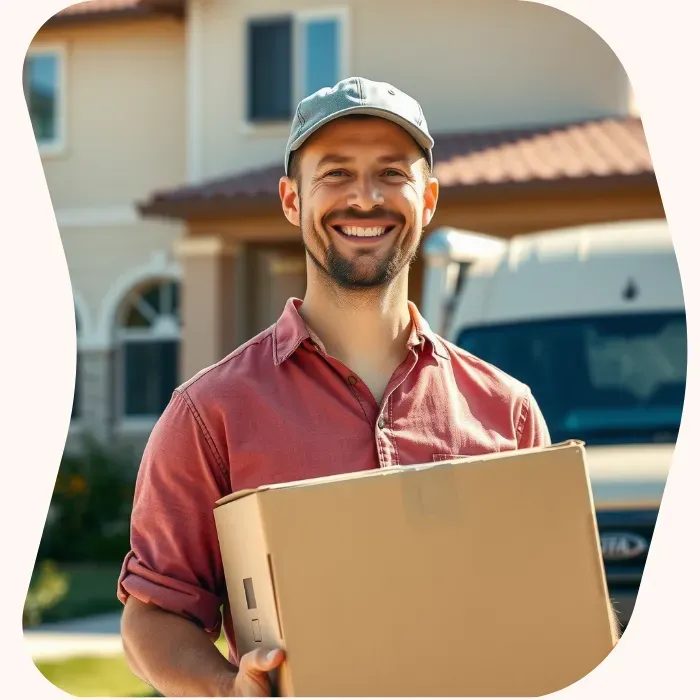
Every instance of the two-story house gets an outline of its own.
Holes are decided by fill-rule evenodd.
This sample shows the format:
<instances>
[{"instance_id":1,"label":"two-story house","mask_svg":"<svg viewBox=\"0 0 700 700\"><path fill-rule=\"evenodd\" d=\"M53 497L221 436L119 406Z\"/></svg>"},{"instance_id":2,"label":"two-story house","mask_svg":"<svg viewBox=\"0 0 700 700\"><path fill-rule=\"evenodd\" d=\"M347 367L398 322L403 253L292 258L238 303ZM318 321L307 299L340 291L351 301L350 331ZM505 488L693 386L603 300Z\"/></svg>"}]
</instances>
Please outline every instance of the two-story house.
<instances>
[{"instance_id":1,"label":"two-story house","mask_svg":"<svg viewBox=\"0 0 700 700\"><path fill-rule=\"evenodd\" d=\"M77 421L106 436L144 440L177 383L217 360L275 320L288 296L304 296L304 255L298 231L284 220L276 192L293 109L300 97L347 76L360 75L392 83L419 99L436 140L436 174L441 182L441 199L433 226L449 225L501 235L593 221L665 216L629 80L613 52L593 31L568 15L540 5L506 0L183 0L92 0L59 13L38 33L27 60L28 98L75 291L80 351ZM411 299L420 302L422 269L419 259L411 273Z\"/></svg>"},{"instance_id":2,"label":"two-story house","mask_svg":"<svg viewBox=\"0 0 700 700\"><path fill-rule=\"evenodd\" d=\"M177 360L180 332L177 313L179 266L171 250L183 230L183 223L142 218L135 203L154 188L182 185L186 178L187 108L184 3L167 0L96 0L71 6L50 19L37 33L29 48L24 67L25 94L68 265L74 294L78 341L76 392L68 446L75 445L81 433L88 431L100 439L144 439L177 380Z\"/></svg>"}]
</instances>

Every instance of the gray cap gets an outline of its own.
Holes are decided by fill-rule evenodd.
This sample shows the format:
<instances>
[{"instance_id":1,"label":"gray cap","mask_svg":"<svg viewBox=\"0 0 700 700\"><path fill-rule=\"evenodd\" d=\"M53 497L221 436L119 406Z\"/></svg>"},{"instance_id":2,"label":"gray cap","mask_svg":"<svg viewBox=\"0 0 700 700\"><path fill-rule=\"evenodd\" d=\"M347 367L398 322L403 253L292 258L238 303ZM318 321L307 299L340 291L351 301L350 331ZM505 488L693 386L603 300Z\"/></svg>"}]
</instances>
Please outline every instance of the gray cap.
<instances>
[{"instance_id":1,"label":"gray cap","mask_svg":"<svg viewBox=\"0 0 700 700\"><path fill-rule=\"evenodd\" d=\"M385 118L404 128L414 139L424 152L432 171L433 166L432 151L434 142L428 130L426 121L419 103L411 97L388 83L378 82L358 77L353 77L342 80L332 88L323 88L302 100L297 107L285 153L285 173L288 174L289 159L291 152L297 149L313 134L324 125L337 118L352 114L365 114Z\"/></svg>"}]
</instances>

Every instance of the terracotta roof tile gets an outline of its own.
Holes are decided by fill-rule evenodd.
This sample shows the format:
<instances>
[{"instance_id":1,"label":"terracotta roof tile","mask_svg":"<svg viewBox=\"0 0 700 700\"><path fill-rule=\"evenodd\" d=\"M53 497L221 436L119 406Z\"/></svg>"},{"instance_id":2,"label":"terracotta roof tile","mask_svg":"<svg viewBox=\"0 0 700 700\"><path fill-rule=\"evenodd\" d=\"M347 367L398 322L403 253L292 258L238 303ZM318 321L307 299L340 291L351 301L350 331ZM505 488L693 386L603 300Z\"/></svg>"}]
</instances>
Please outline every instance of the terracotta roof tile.
<instances>
[{"instance_id":1,"label":"terracotta roof tile","mask_svg":"<svg viewBox=\"0 0 700 700\"><path fill-rule=\"evenodd\" d=\"M640 118L629 117L607 119L535 128L435 135L434 170L443 191L468 186L495 187L505 185L515 186L536 183L566 183L592 179L602 182L608 179L628 178L640 175L653 176L653 169ZM277 196L279 179L283 172L282 164L245 172L196 185L155 193L149 202L142 207L144 214L181 216L187 207L214 203L234 206L251 198L273 198Z\"/></svg>"},{"instance_id":2,"label":"terracotta roof tile","mask_svg":"<svg viewBox=\"0 0 700 700\"><path fill-rule=\"evenodd\" d=\"M489 183L517 182L592 177L606 177L654 172L640 120L635 118L623 119L611 119L537 129L515 130L440 136L436 137L435 158L435 172L443 187Z\"/></svg>"}]
</instances>

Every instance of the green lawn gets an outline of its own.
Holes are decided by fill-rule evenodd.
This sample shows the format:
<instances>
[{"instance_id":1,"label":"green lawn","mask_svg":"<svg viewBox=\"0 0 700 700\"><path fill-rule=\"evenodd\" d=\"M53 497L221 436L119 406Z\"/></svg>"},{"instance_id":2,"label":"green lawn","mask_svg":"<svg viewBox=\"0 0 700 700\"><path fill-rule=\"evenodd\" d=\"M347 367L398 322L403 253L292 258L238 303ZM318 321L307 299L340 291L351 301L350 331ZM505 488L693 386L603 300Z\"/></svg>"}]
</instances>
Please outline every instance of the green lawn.
<instances>
[{"instance_id":1,"label":"green lawn","mask_svg":"<svg viewBox=\"0 0 700 700\"><path fill-rule=\"evenodd\" d=\"M132 674L122 654L114 657L98 658L77 658L64 661L37 663L37 667L44 677L61 690L77 697L157 697L158 694ZM217 644L222 654L226 654L226 644L222 637Z\"/></svg>"},{"instance_id":2,"label":"green lawn","mask_svg":"<svg viewBox=\"0 0 700 700\"><path fill-rule=\"evenodd\" d=\"M42 622L54 622L121 610L121 605L116 596L117 583L122 563L109 563L107 564L58 564L59 570L66 573L69 578L68 593L56 606L45 611L42 617Z\"/></svg>"},{"instance_id":3,"label":"green lawn","mask_svg":"<svg viewBox=\"0 0 700 700\"><path fill-rule=\"evenodd\" d=\"M78 658L62 661L37 663L37 668L47 680L60 689L74 696L81 697L155 697L154 691L131 673L122 655L112 658Z\"/></svg>"}]
</instances>

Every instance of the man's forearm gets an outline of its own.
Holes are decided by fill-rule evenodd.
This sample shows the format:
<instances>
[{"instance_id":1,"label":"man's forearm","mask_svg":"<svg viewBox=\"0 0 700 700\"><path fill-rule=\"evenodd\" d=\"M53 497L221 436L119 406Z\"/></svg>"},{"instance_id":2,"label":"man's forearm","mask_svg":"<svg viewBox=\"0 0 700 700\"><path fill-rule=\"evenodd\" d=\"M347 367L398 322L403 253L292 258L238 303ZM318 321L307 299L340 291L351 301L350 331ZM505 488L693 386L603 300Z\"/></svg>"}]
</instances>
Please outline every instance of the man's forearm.
<instances>
[{"instance_id":1,"label":"man's forearm","mask_svg":"<svg viewBox=\"0 0 700 700\"><path fill-rule=\"evenodd\" d=\"M126 659L133 673L165 696L193 697L223 697L232 695L236 670L223 656L206 633L195 624L181 617L130 598L125 607L122 620L122 635Z\"/></svg>"}]
</instances>

